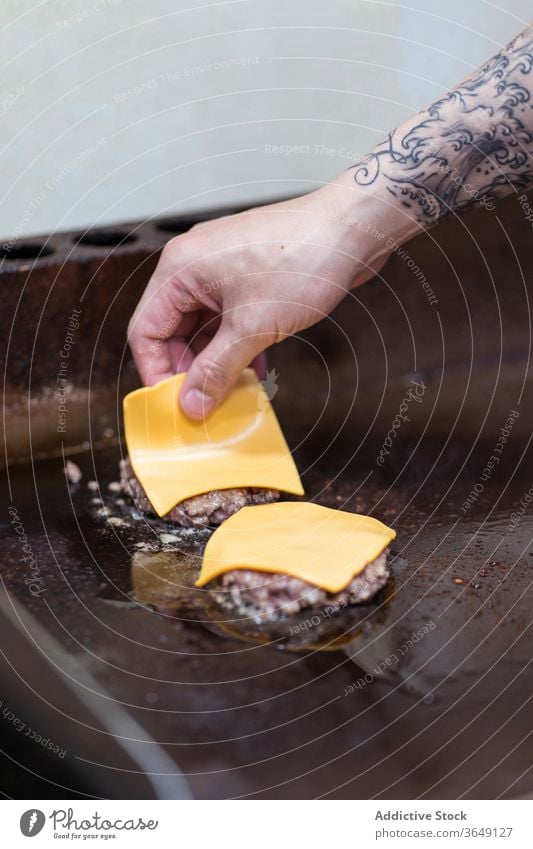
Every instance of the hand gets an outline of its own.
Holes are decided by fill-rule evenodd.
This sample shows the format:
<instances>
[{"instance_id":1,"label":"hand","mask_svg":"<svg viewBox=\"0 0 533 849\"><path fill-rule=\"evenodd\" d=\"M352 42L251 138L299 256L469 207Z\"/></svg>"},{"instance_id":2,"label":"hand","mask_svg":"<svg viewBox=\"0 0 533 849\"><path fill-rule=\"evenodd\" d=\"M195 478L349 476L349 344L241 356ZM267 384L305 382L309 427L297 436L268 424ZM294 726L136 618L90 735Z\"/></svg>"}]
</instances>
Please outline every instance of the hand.
<instances>
[{"instance_id":1,"label":"hand","mask_svg":"<svg viewBox=\"0 0 533 849\"><path fill-rule=\"evenodd\" d=\"M196 419L209 415L228 393L244 368L251 364L261 370L261 353L268 347L317 322L332 311L351 288L370 279L386 260L385 245L353 228L353 223L342 218L337 195L330 185L309 195L202 224L168 242L130 323L129 341L142 381L149 386L178 372L188 371L179 400L185 414Z\"/></svg>"}]
</instances>

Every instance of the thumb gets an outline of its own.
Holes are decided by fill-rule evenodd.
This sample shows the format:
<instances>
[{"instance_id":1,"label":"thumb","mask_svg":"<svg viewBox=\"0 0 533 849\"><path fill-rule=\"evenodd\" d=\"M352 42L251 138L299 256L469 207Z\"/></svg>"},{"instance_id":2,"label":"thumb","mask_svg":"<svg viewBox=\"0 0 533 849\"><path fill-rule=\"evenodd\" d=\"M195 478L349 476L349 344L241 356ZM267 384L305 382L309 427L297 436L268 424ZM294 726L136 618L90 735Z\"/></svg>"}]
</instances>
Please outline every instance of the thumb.
<instances>
[{"instance_id":1,"label":"thumb","mask_svg":"<svg viewBox=\"0 0 533 849\"><path fill-rule=\"evenodd\" d=\"M240 333L233 327L229 327L223 323L211 341L194 360L188 372L180 394L180 406L186 415L194 419L201 419L207 416L225 399L243 371L272 341L267 334L255 333L248 334Z\"/></svg>"}]
</instances>

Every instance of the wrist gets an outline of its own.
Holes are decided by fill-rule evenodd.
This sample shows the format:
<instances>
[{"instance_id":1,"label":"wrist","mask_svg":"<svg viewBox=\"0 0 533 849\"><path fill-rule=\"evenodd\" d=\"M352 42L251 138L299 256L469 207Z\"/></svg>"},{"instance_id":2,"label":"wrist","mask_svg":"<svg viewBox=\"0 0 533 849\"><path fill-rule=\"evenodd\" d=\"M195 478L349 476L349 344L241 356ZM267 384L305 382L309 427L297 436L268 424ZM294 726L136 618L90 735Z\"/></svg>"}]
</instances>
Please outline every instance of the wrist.
<instances>
[{"instance_id":1,"label":"wrist","mask_svg":"<svg viewBox=\"0 0 533 849\"><path fill-rule=\"evenodd\" d=\"M387 188L386 177L378 173L372 181L364 184L360 181L356 182L354 168L339 175L322 190L330 215L344 231L344 238L353 245L354 239L365 242L369 251L376 256L387 253L396 245L400 245L407 241L420 230L420 225L412 214Z\"/></svg>"}]
</instances>

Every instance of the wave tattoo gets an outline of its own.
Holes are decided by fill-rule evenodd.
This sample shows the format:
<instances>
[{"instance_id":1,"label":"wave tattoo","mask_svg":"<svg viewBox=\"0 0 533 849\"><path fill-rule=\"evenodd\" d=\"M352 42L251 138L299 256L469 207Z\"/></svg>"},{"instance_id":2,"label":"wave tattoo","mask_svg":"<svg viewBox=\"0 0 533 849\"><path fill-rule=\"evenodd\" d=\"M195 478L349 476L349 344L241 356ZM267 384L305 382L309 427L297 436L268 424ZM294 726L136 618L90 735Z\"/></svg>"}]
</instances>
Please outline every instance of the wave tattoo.
<instances>
[{"instance_id":1,"label":"wave tattoo","mask_svg":"<svg viewBox=\"0 0 533 849\"><path fill-rule=\"evenodd\" d=\"M477 204L494 209L493 199L514 190L525 190L533 184L533 107L531 103L533 88L533 27L529 26L504 49L445 96L388 135L387 139L357 165L353 166L355 182L360 186L370 186L378 180L385 180L388 192L405 207L411 210L415 220L426 226L438 220L448 213Z\"/></svg>"}]
</instances>

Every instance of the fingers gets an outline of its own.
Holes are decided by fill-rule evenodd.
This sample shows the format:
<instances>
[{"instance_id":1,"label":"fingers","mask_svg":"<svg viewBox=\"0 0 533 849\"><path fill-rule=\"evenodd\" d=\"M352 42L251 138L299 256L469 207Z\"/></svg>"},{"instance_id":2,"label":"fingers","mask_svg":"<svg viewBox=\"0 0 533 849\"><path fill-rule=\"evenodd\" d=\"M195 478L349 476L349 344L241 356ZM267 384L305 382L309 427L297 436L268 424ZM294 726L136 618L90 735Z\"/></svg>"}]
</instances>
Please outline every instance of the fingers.
<instances>
[{"instance_id":1,"label":"fingers","mask_svg":"<svg viewBox=\"0 0 533 849\"><path fill-rule=\"evenodd\" d=\"M180 311L169 304L164 311L163 306L164 297L159 298L155 296L140 303L130 322L128 333L129 342L136 366L144 385L151 385L173 374L170 348L167 340L177 331L182 319L182 315ZM178 359L181 352L173 348L173 356ZM182 346L185 350L186 346L183 341Z\"/></svg>"},{"instance_id":2,"label":"fingers","mask_svg":"<svg viewBox=\"0 0 533 849\"><path fill-rule=\"evenodd\" d=\"M187 370L194 356L189 349L189 339L195 330L199 320L199 311L203 308L185 289L174 273L174 264L170 269L164 253L145 291L129 324L128 337L134 360L144 385L152 385L181 371Z\"/></svg>"},{"instance_id":3,"label":"fingers","mask_svg":"<svg viewBox=\"0 0 533 849\"><path fill-rule=\"evenodd\" d=\"M169 339L167 343L169 350L171 366L171 371L172 375L182 372L187 371L190 367L194 359L194 353L190 346L190 339L186 336L185 338L181 337Z\"/></svg>"},{"instance_id":4,"label":"fingers","mask_svg":"<svg viewBox=\"0 0 533 849\"><path fill-rule=\"evenodd\" d=\"M224 400L242 372L272 341L266 334L256 333L244 334L237 331L233 327L223 320L219 330L203 351L196 356L189 370L180 395L180 405L185 414L194 419L206 418Z\"/></svg>"},{"instance_id":5,"label":"fingers","mask_svg":"<svg viewBox=\"0 0 533 849\"><path fill-rule=\"evenodd\" d=\"M197 307L181 280L181 273L187 258L186 243L178 242L183 237L178 237L165 245L155 270L130 322L128 329L128 338L137 369L144 384L151 385L173 375L179 370L186 370L191 362L187 340L197 321L190 315Z\"/></svg>"},{"instance_id":6,"label":"fingers","mask_svg":"<svg viewBox=\"0 0 533 849\"><path fill-rule=\"evenodd\" d=\"M250 367L253 368L256 373L259 380L264 380L267 375L267 366L268 368L267 356L265 352L262 352L254 358L252 362L250 363Z\"/></svg>"}]
</instances>

